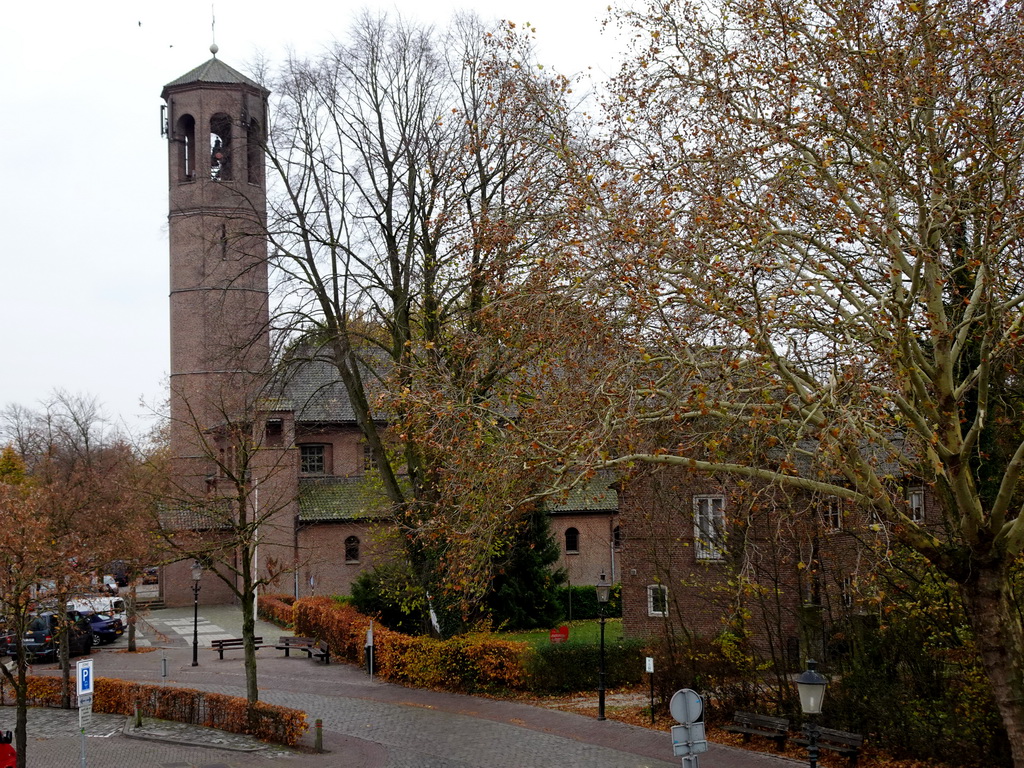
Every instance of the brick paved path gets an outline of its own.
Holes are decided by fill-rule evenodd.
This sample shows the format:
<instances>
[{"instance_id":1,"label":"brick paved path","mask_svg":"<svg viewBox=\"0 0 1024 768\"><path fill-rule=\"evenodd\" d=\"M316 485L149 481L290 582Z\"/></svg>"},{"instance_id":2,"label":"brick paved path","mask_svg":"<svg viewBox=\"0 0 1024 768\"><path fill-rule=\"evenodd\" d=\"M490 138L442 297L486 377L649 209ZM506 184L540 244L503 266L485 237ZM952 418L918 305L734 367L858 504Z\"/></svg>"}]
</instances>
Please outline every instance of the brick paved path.
<instances>
[{"instance_id":1,"label":"brick paved path","mask_svg":"<svg viewBox=\"0 0 1024 768\"><path fill-rule=\"evenodd\" d=\"M178 744L128 738L123 731L123 719L96 715L86 743L87 765L93 768L247 768L251 766L297 768L527 768L554 766L561 768L678 768L681 760L672 757L668 733L510 702L405 688L369 678L363 671L341 663L326 665L301 657L284 658L280 651L265 648L259 652L258 680L262 700L307 711L311 721L321 717L326 754L275 751L239 752L213 747L211 739L223 738L223 733L187 727L177 729ZM208 647L199 649L199 666L191 667L191 627L183 628L192 611L171 609L155 612L141 631L157 650L131 655L106 646L94 654L96 675L190 687L244 696L244 675L240 651L228 652L222 662ZM33 711L30 723L29 768L75 768L81 765L77 712ZM794 768L796 761L715 744L700 759L700 768ZM219 626L228 636L239 636L240 614L233 608L200 608L211 637ZM271 625L260 625L256 631L268 640L286 633ZM0 728L11 728L13 710L0 707ZM57 674L53 665L39 665L35 673ZM161 678L162 659L167 658L168 677ZM312 733L303 744L312 746Z\"/></svg>"}]
</instances>

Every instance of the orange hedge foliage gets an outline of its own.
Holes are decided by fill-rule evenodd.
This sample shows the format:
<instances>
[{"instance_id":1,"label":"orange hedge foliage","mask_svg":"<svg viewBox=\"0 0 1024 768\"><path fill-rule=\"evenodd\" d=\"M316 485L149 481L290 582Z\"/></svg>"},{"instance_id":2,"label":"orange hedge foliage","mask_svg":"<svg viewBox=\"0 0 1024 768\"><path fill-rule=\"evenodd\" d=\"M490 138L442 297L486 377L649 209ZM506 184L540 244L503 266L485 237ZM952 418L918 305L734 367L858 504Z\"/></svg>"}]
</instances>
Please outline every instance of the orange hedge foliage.
<instances>
[{"instance_id":1,"label":"orange hedge foliage","mask_svg":"<svg viewBox=\"0 0 1024 768\"><path fill-rule=\"evenodd\" d=\"M137 705L142 716L207 726L231 732L248 734L265 741L294 746L308 729L305 712L259 702L250 709L246 699L184 688L174 688L106 678L96 678L93 710L100 713L132 715ZM61 681L59 677L29 676L27 680L28 703L32 706L61 707ZM11 685L0 686L0 697L6 705L14 702L14 695Z\"/></svg>"},{"instance_id":2,"label":"orange hedge foliage","mask_svg":"<svg viewBox=\"0 0 1024 768\"><path fill-rule=\"evenodd\" d=\"M413 637L374 625L375 673L387 680L415 686L458 691L523 688L526 684L525 659L529 647L527 643L498 640L487 637L462 636L442 641L425 637ZM353 663L365 664L365 638L371 620L349 605L341 605L326 597L301 598L294 605L296 634L310 636L327 641L333 654Z\"/></svg>"},{"instance_id":3,"label":"orange hedge foliage","mask_svg":"<svg viewBox=\"0 0 1024 768\"><path fill-rule=\"evenodd\" d=\"M257 602L257 611L260 618L271 622L283 627L291 627L293 623L293 609L292 604L295 599L292 595L260 595Z\"/></svg>"}]
</instances>

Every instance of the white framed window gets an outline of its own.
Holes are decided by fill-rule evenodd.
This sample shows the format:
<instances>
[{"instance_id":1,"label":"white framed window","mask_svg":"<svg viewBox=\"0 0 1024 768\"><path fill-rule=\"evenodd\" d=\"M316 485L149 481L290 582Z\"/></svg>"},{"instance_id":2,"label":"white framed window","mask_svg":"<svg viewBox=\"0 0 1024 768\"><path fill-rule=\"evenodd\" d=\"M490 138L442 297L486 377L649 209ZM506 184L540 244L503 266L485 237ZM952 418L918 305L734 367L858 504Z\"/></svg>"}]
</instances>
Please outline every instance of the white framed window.
<instances>
[{"instance_id":1,"label":"white framed window","mask_svg":"<svg viewBox=\"0 0 1024 768\"><path fill-rule=\"evenodd\" d=\"M725 553L725 526L724 513L725 497L717 495L694 496L694 542L696 558L700 560L723 560Z\"/></svg>"},{"instance_id":2,"label":"white framed window","mask_svg":"<svg viewBox=\"0 0 1024 768\"><path fill-rule=\"evenodd\" d=\"M823 522L827 531L832 532L842 531L843 523L842 505L839 499L832 498L825 501L822 511Z\"/></svg>"},{"instance_id":3,"label":"white framed window","mask_svg":"<svg viewBox=\"0 0 1024 768\"><path fill-rule=\"evenodd\" d=\"M912 488L908 490L907 499L910 519L917 523L923 522L925 517L925 497L923 488Z\"/></svg>"},{"instance_id":4,"label":"white framed window","mask_svg":"<svg viewBox=\"0 0 1024 768\"><path fill-rule=\"evenodd\" d=\"M854 603L854 582L852 577L848 576L843 578L841 584L841 603L844 608L852 608Z\"/></svg>"},{"instance_id":5,"label":"white framed window","mask_svg":"<svg viewBox=\"0 0 1024 768\"><path fill-rule=\"evenodd\" d=\"M658 584L647 585L648 615L654 617L664 617L668 615L668 587Z\"/></svg>"}]
</instances>

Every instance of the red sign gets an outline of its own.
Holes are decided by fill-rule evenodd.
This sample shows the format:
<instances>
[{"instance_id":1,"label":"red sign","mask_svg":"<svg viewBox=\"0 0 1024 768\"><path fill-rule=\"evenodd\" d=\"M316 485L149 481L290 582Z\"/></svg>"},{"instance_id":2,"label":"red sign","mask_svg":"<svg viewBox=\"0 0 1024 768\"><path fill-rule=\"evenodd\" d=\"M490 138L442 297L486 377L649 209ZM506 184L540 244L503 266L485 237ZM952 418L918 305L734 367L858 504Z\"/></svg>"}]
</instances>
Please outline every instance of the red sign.
<instances>
[{"instance_id":1,"label":"red sign","mask_svg":"<svg viewBox=\"0 0 1024 768\"><path fill-rule=\"evenodd\" d=\"M551 629L549 637L552 644L562 643L567 641L569 636L569 630L567 626L562 626L556 629Z\"/></svg>"}]
</instances>

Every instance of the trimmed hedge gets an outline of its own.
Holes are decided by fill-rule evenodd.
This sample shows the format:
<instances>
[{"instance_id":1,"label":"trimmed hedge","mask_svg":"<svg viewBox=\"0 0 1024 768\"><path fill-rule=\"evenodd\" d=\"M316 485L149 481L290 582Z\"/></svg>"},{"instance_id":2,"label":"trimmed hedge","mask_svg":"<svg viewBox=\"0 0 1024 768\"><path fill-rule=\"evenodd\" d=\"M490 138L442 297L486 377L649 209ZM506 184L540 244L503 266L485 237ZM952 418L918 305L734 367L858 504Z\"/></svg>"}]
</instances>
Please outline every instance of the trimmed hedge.
<instances>
[{"instance_id":1,"label":"trimmed hedge","mask_svg":"<svg viewBox=\"0 0 1024 768\"><path fill-rule=\"evenodd\" d=\"M538 692L569 692L595 689L598 684L600 664L600 650L598 646L589 644L563 643L536 647L528 658L527 667L531 688ZM605 650L606 688L613 688L637 684L643 681L645 649L644 642L632 639L606 643Z\"/></svg>"},{"instance_id":2,"label":"trimmed hedge","mask_svg":"<svg viewBox=\"0 0 1024 768\"><path fill-rule=\"evenodd\" d=\"M485 636L461 636L445 640L405 635L374 624L375 674L389 681L423 687L464 692L503 689L523 689L526 684L524 661L528 647L528 643L500 640ZM312 636L327 641L334 655L356 664L365 665L365 642L370 620L350 605L342 605L324 596L299 599L294 606L296 634Z\"/></svg>"},{"instance_id":3,"label":"trimmed hedge","mask_svg":"<svg viewBox=\"0 0 1024 768\"><path fill-rule=\"evenodd\" d=\"M262 595L257 598L257 612L259 618L282 627L291 627L293 623L293 605L295 598L290 595L280 594L282 595Z\"/></svg>"},{"instance_id":4,"label":"trimmed hedge","mask_svg":"<svg viewBox=\"0 0 1024 768\"><path fill-rule=\"evenodd\" d=\"M235 733L248 734L265 741L294 747L309 727L304 711L258 702L250 708L246 699L192 689L167 687L106 678L96 678L93 710L99 713L133 715L136 705L140 714L147 717L195 724ZM59 677L28 676L27 681L27 698L30 706L59 708L61 704L61 681ZM0 680L0 702L8 706L15 703L14 689L4 680Z\"/></svg>"}]
</instances>

